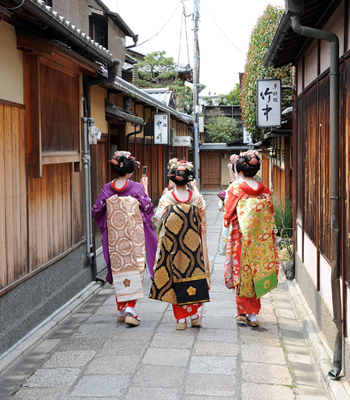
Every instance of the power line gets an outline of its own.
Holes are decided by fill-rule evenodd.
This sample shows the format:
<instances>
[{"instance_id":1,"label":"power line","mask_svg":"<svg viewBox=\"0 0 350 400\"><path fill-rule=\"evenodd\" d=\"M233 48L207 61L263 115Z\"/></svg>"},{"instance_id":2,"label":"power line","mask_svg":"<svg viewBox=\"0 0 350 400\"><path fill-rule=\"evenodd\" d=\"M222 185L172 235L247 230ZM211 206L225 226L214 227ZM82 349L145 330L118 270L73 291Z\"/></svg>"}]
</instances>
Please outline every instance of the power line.
<instances>
[{"instance_id":1,"label":"power line","mask_svg":"<svg viewBox=\"0 0 350 400\"><path fill-rule=\"evenodd\" d=\"M184 28L185 33L186 44L187 50L187 57L188 65L190 65L189 48L188 38L187 31L187 27L186 18L190 17L193 14L187 15L186 16L185 9L185 5L182 1L183 5L183 11L181 19L180 33L179 44L178 60L177 65L179 65L180 61L181 48L182 40L182 34ZM183 22L185 27L183 28Z\"/></svg>"},{"instance_id":2,"label":"power line","mask_svg":"<svg viewBox=\"0 0 350 400\"><path fill-rule=\"evenodd\" d=\"M209 16L221 32L231 43L234 47L244 55L246 55L246 53L245 53L234 43L233 42L222 30L220 27L213 18L207 9L204 6L204 8L208 14Z\"/></svg>"},{"instance_id":3,"label":"power line","mask_svg":"<svg viewBox=\"0 0 350 400\"><path fill-rule=\"evenodd\" d=\"M167 25L175 14L180 4L181 3L179 3L176 8L175 10L169 19L157 33L150 38L146 40L141 43L136 45L135 47L138 47L147 42L151 40L159 34Z\"/></svg>"}]
</instances>

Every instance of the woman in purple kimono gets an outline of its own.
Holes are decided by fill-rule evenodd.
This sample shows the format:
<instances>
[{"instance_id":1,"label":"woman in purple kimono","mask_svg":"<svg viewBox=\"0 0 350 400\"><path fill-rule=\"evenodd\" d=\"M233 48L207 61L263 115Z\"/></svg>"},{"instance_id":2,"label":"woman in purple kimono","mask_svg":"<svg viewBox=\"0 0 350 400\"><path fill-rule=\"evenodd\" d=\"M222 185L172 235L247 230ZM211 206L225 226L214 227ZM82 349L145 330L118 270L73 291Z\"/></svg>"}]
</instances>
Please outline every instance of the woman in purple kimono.
<instances>
[{"instance_id":1,"label":"woman in purple kimono","mask_svg":"<svg viewBox=\"0 0 350 400\"><path fill-rule=\"evenodd\" d=\"M139 325L140 319L134 310L137 300L143 297L142 283L145 264L149 275L153 279L154 274L153 268L157 246L157 238L151 218L154 210L151 200L146 192L148 183L147 177L142 178L142 183L135 182L130 179L134 172L135 164L140 165L128 151L117 151L110 161L112 170L117 175L116 179L104 185L92 209L93 216L102 233L102 243L104 256L108 271L106 278L107 282L114 285L118 312L117 321L126 323L130 325Z\"/></svg>"}]
</instances>

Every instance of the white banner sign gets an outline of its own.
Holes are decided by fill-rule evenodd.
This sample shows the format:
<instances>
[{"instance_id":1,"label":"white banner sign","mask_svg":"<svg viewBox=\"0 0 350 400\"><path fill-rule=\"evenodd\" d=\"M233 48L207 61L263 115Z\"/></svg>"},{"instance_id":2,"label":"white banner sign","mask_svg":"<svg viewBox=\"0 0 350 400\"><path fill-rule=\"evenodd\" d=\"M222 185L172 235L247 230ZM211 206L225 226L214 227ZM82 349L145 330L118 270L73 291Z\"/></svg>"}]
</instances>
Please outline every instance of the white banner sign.
<instances>
[{"instance_id":1,"label":"white banner sign","mask_svg":"<svg viewBox=\"0 0 350 400\"><path fill-rule=\"evenodd\" d=\"M268 79L264 80L258 80L257 83L257 127L266 128L272 127L276 127L281 125L281 80L277 79Z\"/></svg>"},{"instance_id":2,"label":"white banner sign","mask_svg":"<svg viewBox=\"0 0 350 400\"><path fill-rule=\"evenodd\" d=\"M191 147L193 138L189 136L178 136L173 138L173 146L184 146Z\"/></svg>"},{"instance_id":3,"label":"white banner sign","mask_svg":"<svg viewBox=\"0 0 350 400\"><path fill-rule=\"evenodd\" d=\"M154 144L162 144L166 145L170 143L168 141L169 133L169 115L166 113L158 113L154 114Z\"/></svg>"}]
</instances>

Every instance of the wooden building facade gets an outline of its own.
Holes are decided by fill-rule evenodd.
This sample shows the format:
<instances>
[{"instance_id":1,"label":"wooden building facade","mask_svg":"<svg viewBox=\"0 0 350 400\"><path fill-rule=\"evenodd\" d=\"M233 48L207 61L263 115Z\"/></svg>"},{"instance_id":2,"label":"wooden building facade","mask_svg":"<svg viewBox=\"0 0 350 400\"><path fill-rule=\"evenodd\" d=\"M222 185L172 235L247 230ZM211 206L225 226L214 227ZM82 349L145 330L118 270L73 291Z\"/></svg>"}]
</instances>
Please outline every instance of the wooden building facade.
<instances>
[{"instance_id":1,"label":"wooden building facade","mask_svg":"<svg viewBox=\"0 0 350 400\"><path fill-rule=\"evenodd\" d=\"M349 1L343 0L330 2L324 1L306 0L302 2L286 1L286 9L264 61L265 66L272 64L276 67L292 63L294 67L293 136L293 156L291 160L293 167L293 186L292 190L294 221L295 269L296 279L330 348L337 357L343 352L339 367L348 383L350 380L350 344L349 340L350 314L348 307L350 296L350 248L349 163L350 143L349 128L350 124L348 111L350 79L350 6ZM331 106L330 73L331 68L339 68L339 101L339 108L335 112L335 120L339 120L339 147L331 155L330 148L331 135L338 135L330 126L330 110ZM332 37L333 43L339 42L339 57L331 58L330 41L298 35L298 23L321 33L323 38ZM339 196L331 198L331 162L340 164L334 173L339 176ZM332 222L339 225L339 259L337 260L332 249ZM331 201L337 201L339 205L339 217L331 212ZM335 367L332 371L337 377L340 372ZM292 17L295 31L289 23ZM339 296L341 301L333 301ZM341 340L337 340L340 332Z\"/></svg>"},{"instance_id":2,"label":"wooden building facade","mask_svg":"<svg viewBox=\"0 0 350 400\"><path fill-rule=\"evenodd\" d=\"M138 38L118 15L112 13L99 1L73 0L69 3L58 0L53 0L51 8L41 0L27 0L20 9L10 10L6 8L18 6L15 1L0 0L0 51L2 55L0 65L0 196L3 205L0 218L0 356L68 301L83 291L106 265L102 260L100 239L97 227L93 225L93 256L87 256L87 210L91 217L91 207L103 185L112 178L108 161L115 150L129 150L148 170L150 195L155 205L166 183L166 162L176 156L192 159L188 148L154 144L153 137L145 135L144 124L153 122L153 114L160 112L168 114L172 136L192 136L192 119L154 99L122 78L122 65L125 59L125 40L115 41L115 36ZM92 118L102 134L96 144L87 144L83 120ZM105 30L106 35L99 35L100 30L94 28L94 24ZM141 178L139 169L135 174L135 181ZM105 37L109 38L106 43L99 42ZM92 172L87 181L86 170Z\"/></svg>"}]
</instances>

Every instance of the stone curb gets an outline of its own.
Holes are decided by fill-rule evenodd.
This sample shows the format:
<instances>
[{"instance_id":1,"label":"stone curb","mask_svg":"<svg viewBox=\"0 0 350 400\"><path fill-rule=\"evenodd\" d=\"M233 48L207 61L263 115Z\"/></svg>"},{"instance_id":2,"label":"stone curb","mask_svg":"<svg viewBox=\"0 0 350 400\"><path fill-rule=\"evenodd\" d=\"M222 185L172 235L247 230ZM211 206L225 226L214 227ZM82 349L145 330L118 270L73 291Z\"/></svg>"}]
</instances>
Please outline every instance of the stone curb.
<instances>
[{"instance_id":1,"label":"stone curb","mask_svg":"<svg viewBox=\"0 0 350 400\"><path fill-rule=\"evenodd\" d=\"M327 350L327 345L322 337L322 333L319 328L317 323L306 301L296 280L291 281L286 279L284 284L286 285L294 310L295 309L298 320L303 329L307 334L306 339L313 353L321 371L322 375L331 395L334 400L350 400L350 396L342 380L333 380L328 377L328 372L332 367L332 362L330 352L330 350Z\"/></svg>"},{"instance_id":2,"label":"stone curb","mask_svg":"<svg viewBox=\"0 0 350 400\"><path fill-rule=\"evenodd\" d=\"M70 300L57 310L13 346L0 356L0 375L4 373L12 364L31 350L38 342L44 338L63 322L97 292L102 286L97 282L91 282L90 284Z\"/></svg>"}]
</instances>

